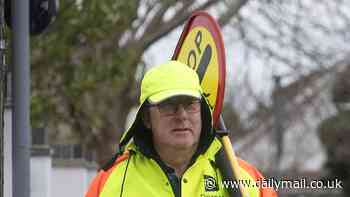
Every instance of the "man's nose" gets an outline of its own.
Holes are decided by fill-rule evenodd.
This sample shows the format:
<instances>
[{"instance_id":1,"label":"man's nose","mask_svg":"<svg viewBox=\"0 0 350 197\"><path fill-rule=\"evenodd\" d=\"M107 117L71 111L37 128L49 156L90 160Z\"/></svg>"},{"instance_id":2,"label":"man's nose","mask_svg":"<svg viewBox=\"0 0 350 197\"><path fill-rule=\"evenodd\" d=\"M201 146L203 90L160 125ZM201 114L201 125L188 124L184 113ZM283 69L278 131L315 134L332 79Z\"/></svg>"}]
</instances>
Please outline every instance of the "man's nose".
<instances>
[{"instance_id":1,"label":"man's nose","mask_svg":"<svg viewBox=\"0 0 350 197\"><path fill-rule=\"evenodd\" d=\"M178 116L182 117L186 117L188 114L188 113L185 108L183 104L178 104L176 108L176 113L174 113Z\"/></svg>"}]
</instances>

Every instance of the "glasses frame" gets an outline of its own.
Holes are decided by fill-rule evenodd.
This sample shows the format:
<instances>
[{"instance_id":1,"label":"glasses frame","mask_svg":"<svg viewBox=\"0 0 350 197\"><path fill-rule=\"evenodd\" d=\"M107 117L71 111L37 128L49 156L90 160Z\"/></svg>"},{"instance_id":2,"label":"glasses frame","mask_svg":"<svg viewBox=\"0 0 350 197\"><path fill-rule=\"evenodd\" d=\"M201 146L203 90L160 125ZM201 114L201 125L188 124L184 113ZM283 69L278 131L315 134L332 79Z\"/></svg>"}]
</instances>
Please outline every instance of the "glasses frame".
<instances>
[{"instance_id":1,"label":"glasses frame","mask_svg":"<svg viewBox=\"0 0 350 197\"><path fill-rule=\"evenodd\" d=\"M167 102L167 101L156 104L147 103L146 106L149 107L157 107L158 110L160 114L167 116L175 116L178 111L181 105L185 111L190 114L198 113L201 109L201 99L194 99L186 103L184 101L178 102L180 101L171 102ZM195 104L197 105L193 106L192 107L196 107L191 110L191 106L191 105Z\"/></svg>"}]
</instances>

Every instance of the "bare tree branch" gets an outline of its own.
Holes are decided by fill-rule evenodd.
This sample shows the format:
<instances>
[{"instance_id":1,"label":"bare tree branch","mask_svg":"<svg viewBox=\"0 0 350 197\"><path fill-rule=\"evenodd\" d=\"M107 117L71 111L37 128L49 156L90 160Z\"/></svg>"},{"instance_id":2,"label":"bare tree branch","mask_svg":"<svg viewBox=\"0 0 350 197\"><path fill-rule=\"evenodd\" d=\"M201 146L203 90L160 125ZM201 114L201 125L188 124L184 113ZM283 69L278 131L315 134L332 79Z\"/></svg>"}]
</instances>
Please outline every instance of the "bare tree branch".
<instances>
[{"instance_id":1,"label":"bare tree branch","mask_svg":"<svg viewBox=\"0 0 350 197\"><path fill-rule=\"evenodd\" d=\"M230 22L231 19L232 21L233 16L237 15L238 11L249 1L247 0L235 0L233 1L229 1L231 2L227 4L229 4L227 10L224 14L222 14L218 20L218 23L221 25L219 26L224 26Z\"/></svg>"}]
</instances>

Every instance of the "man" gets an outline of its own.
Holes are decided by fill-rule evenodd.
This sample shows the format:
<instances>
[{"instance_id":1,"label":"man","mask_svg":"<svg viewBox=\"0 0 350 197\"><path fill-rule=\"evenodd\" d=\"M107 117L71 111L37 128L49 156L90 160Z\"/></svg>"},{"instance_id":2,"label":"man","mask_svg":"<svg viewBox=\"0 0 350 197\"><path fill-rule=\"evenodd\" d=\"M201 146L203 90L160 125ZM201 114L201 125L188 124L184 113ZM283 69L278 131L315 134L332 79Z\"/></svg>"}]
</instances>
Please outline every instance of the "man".
<instances>
[{"instance_id":1,"label":"man","mask_svg":"<svg viewBox=\"0 0 350 197\"><path fill-rule=\"evenodd\" d=\"M222 184L222 176L216 164L216 156L221 148L221 144L216 137L212 124L211 110L203 94L196 72L180 62L174 60L148 70L143 79L141 85L140 106L133 124L124 134L120 143L122 153L116 155L112 162L104 167L94 179L85 197L113 197L117 196L130 197L153 196L168 197L203 197L208 196L225 197L229 194ZM264 179L257 170L245 162L240 161L240 171L245 179L253 182ZM247 189L250 197L259 197L276 196L274 191L268 188L260 188L251 186Z\"/></svg>"}]
</instances>

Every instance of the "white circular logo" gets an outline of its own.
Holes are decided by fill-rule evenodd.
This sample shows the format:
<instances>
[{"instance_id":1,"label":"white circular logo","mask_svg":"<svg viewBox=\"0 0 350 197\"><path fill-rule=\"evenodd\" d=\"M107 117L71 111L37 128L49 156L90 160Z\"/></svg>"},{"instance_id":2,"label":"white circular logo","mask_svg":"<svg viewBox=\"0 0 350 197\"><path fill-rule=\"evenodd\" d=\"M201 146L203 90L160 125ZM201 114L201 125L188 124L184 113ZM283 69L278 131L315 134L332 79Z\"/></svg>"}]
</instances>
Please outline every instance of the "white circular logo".
<instances>
[{"instance_id":1,"label":"white circular logo","mask_svg":"<svg viewBox=\"0 0 350 197\"><path fill-rule=\"evenodd\" d=\"M205 188L207 191L216 190L216 181L213 177L209 176L206 176L205 179Z\"/></svg>"}]
</instances>

